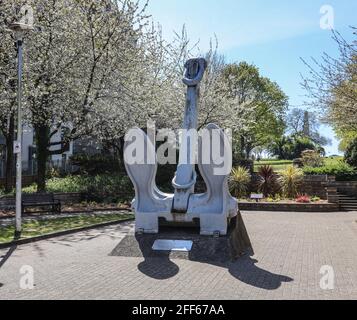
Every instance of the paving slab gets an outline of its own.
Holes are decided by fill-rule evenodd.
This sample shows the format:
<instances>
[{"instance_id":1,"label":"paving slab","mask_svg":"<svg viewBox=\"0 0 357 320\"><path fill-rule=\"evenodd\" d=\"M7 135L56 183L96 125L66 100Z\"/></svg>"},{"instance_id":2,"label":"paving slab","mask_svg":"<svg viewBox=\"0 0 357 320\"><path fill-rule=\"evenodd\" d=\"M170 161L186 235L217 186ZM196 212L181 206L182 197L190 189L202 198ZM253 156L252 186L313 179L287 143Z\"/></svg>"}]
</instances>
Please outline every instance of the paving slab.
<instances>
[{"instance_id":1,"label":"paving slab","mask_svg":"<svg viewBox=\"0 0 357 320\"><path fill-rule=\"evenodd\" d=\"M96 229L6 249L0 250L0 299L189 299L249 299L357 299L357 212L315 213L271 212L252 212L242 213L254 250L254 256L246 255L234 262L191 261L190 259L176 259L169 256L164 259L147 259L141 256L133 257L113 255L114 251L125 237L132 235L134 223L128 222L121 225ZM24 278L33 272L34 285L32 289L23 288Z\"/></svg>"}]
</instances>

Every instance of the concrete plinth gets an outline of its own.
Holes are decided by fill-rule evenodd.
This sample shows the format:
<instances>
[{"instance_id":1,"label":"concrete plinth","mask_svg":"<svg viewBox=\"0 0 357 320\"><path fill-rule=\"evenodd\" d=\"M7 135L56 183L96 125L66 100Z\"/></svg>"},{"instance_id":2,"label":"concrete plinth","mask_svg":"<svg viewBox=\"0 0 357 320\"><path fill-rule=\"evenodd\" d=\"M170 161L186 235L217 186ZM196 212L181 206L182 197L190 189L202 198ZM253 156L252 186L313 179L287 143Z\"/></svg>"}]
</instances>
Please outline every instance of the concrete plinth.
<instances>
[{"instance_id":1,"label":"concrete plinth","mask_svg":"<svg viewBox=\"0 0 357 320\"><path fill-rule=\"evenodd\" d=\"M135 257L154 258L187 259L186 260L205 262L225 262L235 260L245 254L253 254L252 246L242 218L239 212L236 218L232 218L227 235L218 237L199 235L199 228L185 228L161 226L159 234L130 234L125 237L113 251L110 255L115 256ZM188 252L164 251L154 251L152 247L155 241L160 239L169 240L189 240L193 242L192 250Z\"/></svg>"}]
</instances>

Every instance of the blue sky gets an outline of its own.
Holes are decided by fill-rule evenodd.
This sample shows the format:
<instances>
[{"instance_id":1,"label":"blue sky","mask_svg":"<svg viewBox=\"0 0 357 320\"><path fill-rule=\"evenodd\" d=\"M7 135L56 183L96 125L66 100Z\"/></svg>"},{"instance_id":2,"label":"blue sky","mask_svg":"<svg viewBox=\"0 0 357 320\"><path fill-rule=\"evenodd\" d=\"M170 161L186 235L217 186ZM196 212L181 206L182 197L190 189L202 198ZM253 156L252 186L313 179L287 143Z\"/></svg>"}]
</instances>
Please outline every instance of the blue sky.
<instances>
[{"instance_id":1,"label":"blue sky","mask_svg":"<svg viewBox=\"0 0 357 320\"><path fill-rule=\"evenodd\" d=\"M180 31L185 23L189 37L193 42L200 41L200 47L203 52L208 49L210 39L216 35L219 42L219 51L226 56L228 62L245 61L255 64L260 70L262 74L277 82L289 97L291 106L303 106L305 98L305 93L300 86L301 78L299 73L306 74L307 71L299 57L307 59L311 57L319 58L324 51L332 55L337 55L336 45L331 38L331 31L322 29L320 25L321 14L319 9L325 5L329 5L333 8L334 20L334 28L338 31L348 40L352 39L351 25L356 26L357 8L357 0L324 1L314 0L285 1L279 0L150 0L148 11L152 16L154 20L162 25L164 37L169 40L173 38L174 31ZM338 142L334 137L333 131L328 126L321 126L321 133L333 139L333 145L326 148L328 154L338 154Z\"/></svg>"}]
</instances>

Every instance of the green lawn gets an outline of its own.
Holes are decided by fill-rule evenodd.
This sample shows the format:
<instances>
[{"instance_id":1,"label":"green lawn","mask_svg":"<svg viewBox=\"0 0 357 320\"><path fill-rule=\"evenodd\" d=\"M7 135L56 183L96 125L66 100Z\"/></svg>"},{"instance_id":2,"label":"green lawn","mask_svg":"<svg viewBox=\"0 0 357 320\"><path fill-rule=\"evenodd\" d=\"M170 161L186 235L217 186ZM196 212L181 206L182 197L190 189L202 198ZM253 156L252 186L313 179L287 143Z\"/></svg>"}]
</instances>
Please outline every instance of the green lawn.
<instances>
[{"instance_id":1,"label":"green lawn","mask_svg":"<svg viewBox=\"0 0 357 320\"><path fill-rule=\"evenodd\" d=\"M292 165L293 161L287 160L283 160L265 159L267 160L255 161L254 164L254 171L257 172L260 166L265 165L271 165L273 168L275 172L280 172L286 169L287 167ZM332 165L338 163L338 162L343 160L343 157L336 157L332 158L325 158L325 165Z\"/></svg>"},{"instance_id":2,"label":"green lawn","mask_svg":"<svg viewBox=\"0 0 357 320\"><path fill-rule=\"evenodd\" d=\"M37 220L30 220L24 221L23 225L23 230L21 238L26 238L48 234L56 232L79 228L98 224L108 222L121 221L129 218L133 218L135 216L130 213L126 214L116 214L94 215L80 215L73 217L66 217L53 219ZM14 236L14 226L0 227L0 243L4 243L11 242Z\"/></svg>"},{"instance_id":3,"label":"green lawn","mask_svg":"<svg viewBox=\"0 0 357 320\"><path fill-rule=\"evenodd\" d=\"M264 165L268 165L272 166L275 172L280 172L284 170L289 166L291 166L293 162L289 160L263 160L261 161L255 161L254 164L254 170L256 173L259 169L259 167Z\"/></svg>"}]
</instances>

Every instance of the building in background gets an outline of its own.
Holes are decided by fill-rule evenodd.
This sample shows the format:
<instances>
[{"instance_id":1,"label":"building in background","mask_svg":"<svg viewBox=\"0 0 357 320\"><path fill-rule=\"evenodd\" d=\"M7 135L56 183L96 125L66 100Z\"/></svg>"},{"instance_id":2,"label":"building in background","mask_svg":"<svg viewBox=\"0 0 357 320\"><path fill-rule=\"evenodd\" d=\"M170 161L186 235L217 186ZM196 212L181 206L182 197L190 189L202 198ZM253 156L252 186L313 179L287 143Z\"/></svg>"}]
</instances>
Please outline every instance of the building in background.
<instances>
[{"instance_id":1,"label":"building in background","mask_svg":"<svg viewBox=\"0 0 357 320\"><path fill-rule=\"evenodd\" d=\"M28 126L24 126L23 130L22 153L22 159L23 171L24 175L36 175L36 147L34 134L34 130ZM52 155L49 160L49 165L56 167L61 168L65 167L70 157L70 156L74 154L75 143L71 142L67 151L59 155ZM0 178L3 178L5 175L5 164L6 154L5 141L4 137L0 135ZM60 140L60 132L51 138L51 142L55 142ZM52 148L55 149L55 147Z\"/></svg>"}]
</instances>

